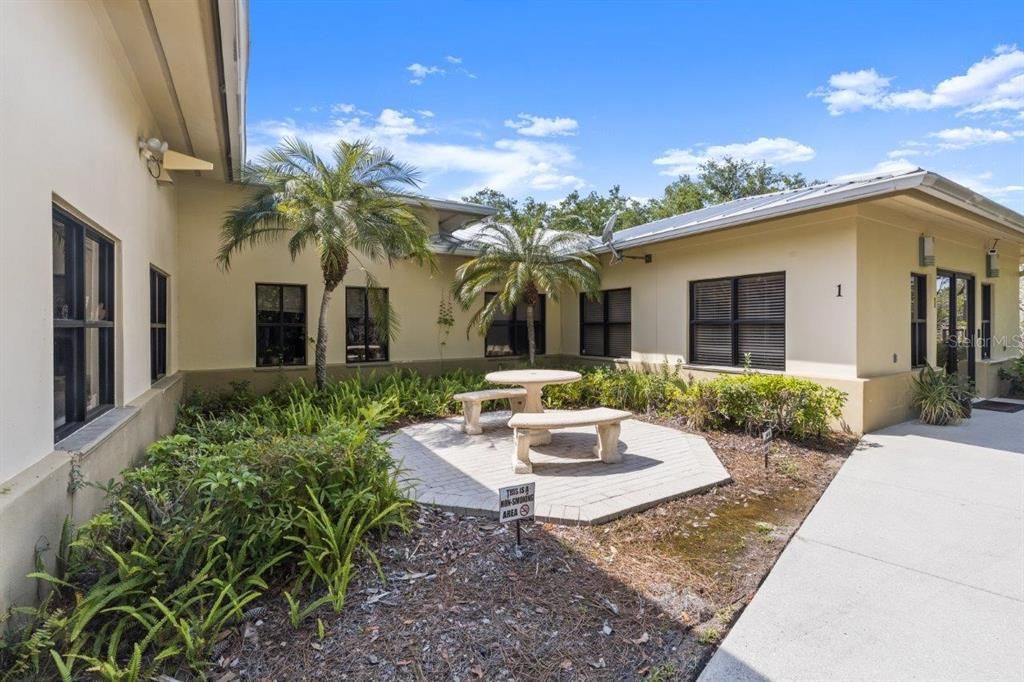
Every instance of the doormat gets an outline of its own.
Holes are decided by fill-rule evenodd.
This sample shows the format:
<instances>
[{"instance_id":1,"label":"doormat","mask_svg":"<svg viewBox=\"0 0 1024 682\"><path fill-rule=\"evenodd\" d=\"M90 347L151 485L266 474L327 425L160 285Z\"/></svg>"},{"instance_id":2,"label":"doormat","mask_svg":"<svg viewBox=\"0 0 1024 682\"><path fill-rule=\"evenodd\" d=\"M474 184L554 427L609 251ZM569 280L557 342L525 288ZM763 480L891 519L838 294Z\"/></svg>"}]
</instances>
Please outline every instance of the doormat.
<instances>
[{"instance_id":1,"label":"doormat","mask_svg":"<svg viewBox=\"0 0 1024 682\"><path fill-rule=\"evenodd\" d=\"M1015 413L1024 410L1024 404L1020 404L994 400L984 400L973 404L974 409L988 410L1006 413Z\"/></svg>"}]
</instances>

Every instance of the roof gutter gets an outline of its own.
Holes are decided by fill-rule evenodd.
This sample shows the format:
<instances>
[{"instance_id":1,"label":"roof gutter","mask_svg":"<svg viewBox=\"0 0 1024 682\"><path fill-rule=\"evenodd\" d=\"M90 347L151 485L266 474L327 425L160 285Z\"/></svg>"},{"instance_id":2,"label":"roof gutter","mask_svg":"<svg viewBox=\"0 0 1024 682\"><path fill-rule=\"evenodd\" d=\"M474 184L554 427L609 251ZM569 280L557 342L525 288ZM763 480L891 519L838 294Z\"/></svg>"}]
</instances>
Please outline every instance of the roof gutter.
<instances>
[{"instance_id":1,"label":"roof gutter","mask_svg":"<svg viewBox=\"0 0 1024 682\"><path fill-rule=\"evenodd\" d=\"M1003 206L970 189L936 174L928 173L921 183L920 191L939 199L958 206L964 209L993 221L1024 236L1024 215Z\"/></svg>"}]
</instances>

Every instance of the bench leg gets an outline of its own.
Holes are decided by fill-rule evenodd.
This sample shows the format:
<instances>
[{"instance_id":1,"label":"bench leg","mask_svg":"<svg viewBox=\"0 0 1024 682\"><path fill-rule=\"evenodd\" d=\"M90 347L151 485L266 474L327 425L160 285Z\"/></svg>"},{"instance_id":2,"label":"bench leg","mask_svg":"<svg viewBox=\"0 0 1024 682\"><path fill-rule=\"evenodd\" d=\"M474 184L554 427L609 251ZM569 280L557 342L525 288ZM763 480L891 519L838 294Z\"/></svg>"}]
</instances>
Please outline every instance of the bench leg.
<instances>
[{"instance_id":1,"label":"bench leg","mask_svg":"<svg viewBox=\"0 0 1024 682\"><path fill-rule=\"evenodd\" d=\"M595 454L597 454L603 463L609 464L621 462L621 456L618 449L619 437L621 429L620 423L597 425L598 444L595 448Z\"/></svg>"},{"instance_id":2,"label":"bench leg","mask_svg":"<svg viewBox=\"0 0 1024 682\"><path fill-rule=\"evenodd\" d=\"M513 462L513 471L517 474L525 474L532 473L532 464L529 457L529 449L531 440L529 431L522 429L514 429L515 456Z\"/></svg>"},{"instance_id":3,"label":"bench leg","mask_svg":"<svg viewBox=\"0 0 1024 682\"><path fill-rule=\"evenodd\" d=\"M525 397L513 397L509 398L510 408L512 414L516 414L523 411L525 404Z\"/></svg>"},{"instance_id":4,"label":"bench leg","mask_svg":"<svg viewBox=\"0 0 1024 682\"><path fill-rule=\"evenodd\" d=\"M467 401L463 403L464 415L464 420L463 429L466 434L473 435L483 433L480 424L481 403L477 401Z\"/></svg>"}]
</instances>

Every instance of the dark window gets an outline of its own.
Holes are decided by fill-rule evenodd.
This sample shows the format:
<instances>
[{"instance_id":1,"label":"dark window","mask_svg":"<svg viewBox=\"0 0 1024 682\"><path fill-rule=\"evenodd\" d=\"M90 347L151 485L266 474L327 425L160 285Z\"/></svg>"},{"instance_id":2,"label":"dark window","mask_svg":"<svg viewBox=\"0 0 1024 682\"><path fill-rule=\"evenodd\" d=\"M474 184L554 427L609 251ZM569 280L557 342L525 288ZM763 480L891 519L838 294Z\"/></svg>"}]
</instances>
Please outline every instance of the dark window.
<instances>
[{"instance_id":1,"label":"dark window","mask_svg":"<svg viewBox=\"0 0 1024 682\"><path fill-rule=\"evenodd\" d=\"M691 335L690 339L691 363L696 364L743 366L749 358L750 367L779 370L785 370L785 272L692 282L690 286L691 302Z\"/></svg>"},{"instance_id":2,"label":"dark window","mask_svg":"<svg viewBox=\"0 0 1024 682\"><path fill-rule=\"evenodd\" d=\"M306 364L306 287L301 285L256 284L256 363L257 367L280 366L300 366Z\"/></svg>"},{"instance_id":3,"label":"dark window","mask_svg":"<svg viewBox=\"0 0 1024 682\"><path fill-rule=\"evenodd\" d=\"M580 354L585 355L621 358L631 356L631 289L602 290L593 300L584 294L580 294Z\"/></svg>"},{"instance_id":4,"label":"dark window","mask_svg":"<svg viewBox=\"0 0 1024 682\"><path fill-rule=\"evenodd\" d=\"M991 284L982 284L981 289L982 304L981 309L981 359L991 359L992 323L992 295L993 289Z\"/></svg>"},{"instance_id":5,"label":"dark window","mask_svg":"<svg viewBox=\"0 0 1024 682\"><path fill-rule=\"evenodd\" d=\"M388 290L384 288L346 287L346 362L353 363L387 361L389 356L388 339L385 330L387 325L382 324L382 317L388 313Z\"/></svg>"},{"instance_id":6,"label":"dark window","mask_svg":"<svg viewBox=\"0 0 1024 682\"><path fill-rule=\"evenodd\" d=\"M158 270L151 267L150 272L150 331L151 353L151 381L156 381L166 375L167 369L167 319L168 315L167 292L167 276Z\"/></svg>"},{"instance_id":7,"label":"dark window","mask_svg":"<svg viewBox=\"0 0 1024 682\"><path fill-rule=\"evenodd\" d=\"M485 357L497 357L525 355L529 353L526 317L526 304L522 303L509 313L500 312L492 322L485 339ZM546 297L541 293L538 304L534 308L534 323L536 354L540 355L546 353L545 330L546 308ZM491 300L495 294L485 293L485 303Z\"/></svg>"},{"instance_id":8,"label":"dark window","mask_svg":"<svg viewBox=\"0 0 1024 682\"><path fill-rule=\"evenodd\" d=\"M112 242L55 207L53 213L54 402L54 420L55 438L59 440L112 406L114 401L114 261Z\"/></svg>"},{"instance_id":9,"label":"dark window","mask_svg":"<svg viewBox=\"0 0 1024 682\"><path fill-rule=\"evenodd\" d=\"M927 276L922 274L912 273L910 282L911 286L911 361L912 367L919 367L927 364Z\"/></svg>"}]
</instances>

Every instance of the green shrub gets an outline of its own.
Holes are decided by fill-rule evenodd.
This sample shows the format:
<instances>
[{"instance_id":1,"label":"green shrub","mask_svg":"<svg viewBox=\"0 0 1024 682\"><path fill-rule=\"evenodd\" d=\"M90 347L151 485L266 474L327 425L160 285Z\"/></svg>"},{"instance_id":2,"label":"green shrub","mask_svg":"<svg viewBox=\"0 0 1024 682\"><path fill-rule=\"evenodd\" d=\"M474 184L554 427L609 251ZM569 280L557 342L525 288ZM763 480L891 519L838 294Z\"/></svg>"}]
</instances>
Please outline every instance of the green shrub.
<instances>
[{"instance_id":1,"label":"green shrub","mask_svg":"<svg viewBox=\"0 0 1024 682\"><path fill-rule=\"evenodd\" d=\"M107 489L113 504L82 527L71 547L66 576L37 575L57 588L51 603L39 611L35 641L31 636L0 654L0 667L10 667L12 677L41 675L49 664L91 669L101 677L149 679L158 669L186 668L199 672L206 666L213 646L273 581L290 581L311 591L325 592L322 602L341 608L354 564L362 558L375 562L370 540L393 528L405 528L410 505L399 486L396 466L376 432L389 408L367 402L355 414L324 424L315 437L267 428L272 412L258 410L247 418L193 414L178 433L151 445L144 465L124 473L123 480Z\"/></svg>"},{"instance_id":2,"label":"green shrub","mask_svg":"<svg viewBox=\"0 0 1024 682\"><path fill-rule=\"evenodd\" d=\"M745 373L737 375L723 375L711 380L693 384L682 400L680 408L694 428L711 429L733 426L755 434L770 428L775 433L802 438L822 435L830 431L833 422L840 419L847 394L835 388L822 386L806 379L774 374Z\"/></svg>"},{"instance_id":3,"label":"green shrub","mask_svg":"<svg viewBox=\"0 0 1024 682\"><path fill-rule=\"evenodd\" d=\"M687 389L687 382L665 366L658 372L651 373L603 368L581 370L582 378L579 382L550 386L545 389L545 404L553 408L566 409L584 407L604 406L641 413L663 413L676 411Z\"/></svg>"},{"instance_id":4,"label":"green shrub","mask_svg":"<svg viewBox=\"0 0 1024 682\"><path fill-rule=\"evenodd\" d=\"M962 419L970 416L971 402L975 394L973 388L968 384L964 383L955 375L948 374L944 371L925 366L913 380L912 403L919 413L919 419L926 424L941 425L958 424Z\"/></svg>"},{"instance_id":5,"label":"green shrub","mask_svg":"<svg viewBox=\"0 0 1024 682\"><path fill-rule=\"evenodd\" d=\"M1010 396L1017 397L1024 397L1024 355L1010 361L1005 368L1000 368L999 373L1000 379L1010 382L1009 390Z\"/></svg>"}]
</instances>

